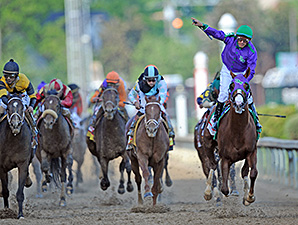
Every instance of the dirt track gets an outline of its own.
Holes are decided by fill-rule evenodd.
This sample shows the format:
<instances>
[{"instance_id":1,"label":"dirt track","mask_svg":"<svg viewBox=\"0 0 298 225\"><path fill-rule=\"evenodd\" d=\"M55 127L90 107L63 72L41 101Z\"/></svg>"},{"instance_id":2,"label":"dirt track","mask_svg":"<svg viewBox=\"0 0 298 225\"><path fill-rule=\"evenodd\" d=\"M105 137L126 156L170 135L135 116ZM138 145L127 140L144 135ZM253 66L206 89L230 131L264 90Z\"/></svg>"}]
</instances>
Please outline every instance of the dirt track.
<instances>
[{"instance_id":1,"label":"dirt track","mask_svg":"<svg viewBox=\"0 0 298 225\"><path fill-rule=\"evenodd\" d=\"M4 200L0 199L0 224L41 224L45 225L52 224L170 224L273 224L298 224L298 191L263 180L259 176L255 187L256 202L247 207L242 205L242 182L237 172L237 187L240 193L240 197L224 197L222 206L217 207L213 200L207 202L202 198L205 187L205 180L202 173L196 151L183 148L177 148L170 153L169 169L173 182L172 187L165 187L160 201L156 207L137 205L137 191L120 195L117 192L119 176L117 171L119 159L115 160L110 166L115 169L110 171L111 187L105 192L99 188L99 182L94 173L94 169L90 154L86 152L85 161L83 167L84 183L77 188L72 196L67 198L67 204L65 208L58 207L59 193L45 193L43 198L36 198L35 184L25 191L24 215L25 219L20 220L12 219L16 217L17 207L15 196L16 184L16 174L15 176L10 201L10 209L2 209Z\"/></svg>"}]
</instances>

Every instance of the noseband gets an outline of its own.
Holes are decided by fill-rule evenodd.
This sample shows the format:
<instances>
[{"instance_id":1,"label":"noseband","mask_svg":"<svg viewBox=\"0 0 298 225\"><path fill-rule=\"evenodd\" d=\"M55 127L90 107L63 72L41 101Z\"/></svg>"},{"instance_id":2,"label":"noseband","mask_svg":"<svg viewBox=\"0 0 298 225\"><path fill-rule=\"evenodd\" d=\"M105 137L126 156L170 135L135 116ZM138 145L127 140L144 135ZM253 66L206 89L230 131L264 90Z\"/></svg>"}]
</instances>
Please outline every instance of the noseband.
<instances>
[{"instance_id":1,"label":"noseband","mask_svg":"<svg viewBox=\"0 0 298 225\"><path fill-rule=\"evenodd\" d=\"M244 111L245 111L244 107L246 106L247 102L247 97L246 93L242 90L240 89L236 89L238 90L233 91L233 94L231 98L231 102L234 108L236 113L240 114ZM239 97L243 99L243 100L240 105L236 103L239 98Z\"/></svg>"},{"instance_id":2,"label":"noseband","mask_svg":"<svg viewBox=\"0 0 298 225\"><path fill-rule=\"evenodd\" d=\"M21 115L17 112L13 112L10 116L9 113L7 113L7 117L8 123L11 129L12 130L16 129L22 126L24 122L25 113L23 109L24 109L24 107L21 99L18 97L14 97L10 99L9 98L8 105L11 101L16 100L17 100L21 101L21 105L23 106L22 113L22 115ZM20 121L17 128L14 127L11 121L14 116L16 116L19 120ZM16 103L11 103L14 104ZM15 133L14 135L16 135Z\"/></svg>"},{"instance_id":3,"label":"noseband","mask_svg":"<svg viewBox=\"0 0 298 225\"><path fill-rule=\"evenodd\" d=\"M159 116L158 120L157 120L153 118L147 119L146 115L145 118L145 125L146 131L148 135L148 136L153 137L155 136L160 124L162 118L161 117L161 110L160 110L159 115ZM147 103L145 107L147 107L149 105L158 105L159 109L160 109L160 104L161 103L155 102L150 102L148 103Z\"/></svg>"},{"instance_id":4,"label":"noseband","mask_svg":"<svg viewBox=\"0 0 298 225\"><path fill-rule=\"evenodd\" d=\"M119 100L118 93L117 89L113 88L108 88L104 90L102 94L103 98L103 102L102 105L104 112L111 114L112 113L116 111L118 107ZM107 92L108 91L113 91L115 92L117 97L116 98L116 103L111 100L104 101L104 96ZM108 105L106 104L111 104L112 106L112 110L108 111L106 106Z\"/></svg>"}]
</instances>

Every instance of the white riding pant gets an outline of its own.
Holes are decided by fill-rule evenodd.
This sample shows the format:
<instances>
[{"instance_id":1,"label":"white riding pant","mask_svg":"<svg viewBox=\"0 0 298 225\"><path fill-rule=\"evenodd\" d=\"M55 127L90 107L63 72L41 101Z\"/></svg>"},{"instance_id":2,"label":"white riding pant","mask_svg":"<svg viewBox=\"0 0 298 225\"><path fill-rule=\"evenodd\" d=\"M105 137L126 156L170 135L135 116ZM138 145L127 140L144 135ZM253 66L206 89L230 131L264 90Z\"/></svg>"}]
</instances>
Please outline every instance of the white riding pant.
<instances>
[{"instance_id":1,"label":"white riding pant","mask_svg":"<svg viewBox=\"0 0 298 225\"><path fill-rule=\"evenodd\" d=\"M230 72L228 69L225 65L223 65L220 74L220 87L218 99L219 102L224 103L227 99L228 101L229 93L229 86L233 79L231 75L230 76ZM250 94L248 98L248 104L250 104L253 102L253 98L251 94ZM242 72L232 72L237 75L240 74L244 74L246 71Z\"/></svg>"}]
</instances>

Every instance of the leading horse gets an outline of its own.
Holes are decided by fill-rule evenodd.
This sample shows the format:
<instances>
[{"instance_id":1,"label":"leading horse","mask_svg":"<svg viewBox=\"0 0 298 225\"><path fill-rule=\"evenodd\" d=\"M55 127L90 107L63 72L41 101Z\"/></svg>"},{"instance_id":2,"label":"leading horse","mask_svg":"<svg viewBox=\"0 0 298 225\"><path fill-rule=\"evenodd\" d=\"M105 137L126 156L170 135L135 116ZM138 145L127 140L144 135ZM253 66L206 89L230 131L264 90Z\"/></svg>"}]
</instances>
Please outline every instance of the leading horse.
<instances>
[{"instance_id":1,"label":"leading horse","mask_svg":"<svg viewBox=\"0 0 298 225\"><path fill-rule=\"evenodd\" d=\"M8 184L8 172L14 168L18 168L18 187L16 195L19 210L18 213L18 219L23 217L24 186L28 187L33 183L30 184L29 172L28 168L31 161L33 157L33 151L31 146L32 136L31 131L29 125L25 119L24 110L25 112L25 107L22 101L21 96L13 95L8 97L7 112L7 119L3 119L3 120L0 124L0 175L2 186L2 194L4 201L4 207L9 209L9 204L8 199L9 195Z\"/></svg>"},{"instance_id":2,"label":"leading horse","mask_svg":"<svg viewBox=\"0 0 298 225\"><path fill-rule=\"evenodd\" d=\"M118 111L119 95L117 89L111 87L104 90L102 94L102 101L101 105L103 112L103 116L98 113L97 120L94 133L95 133L94 140L95 138L95 143L87 138L87 145L91 153L96 156L101 167L103 177L102 178L100 184L102 190L106 190L110 186L110 182L108 176L108 165L110 161L120 156L123 157L119 167L121 175L120 182L118 189L118 193L122 194L125 192L124 185L124 180L123 173L125 168L128 176L127 187L127 191L129 192L133 191L133 186L130 177L131 171L131 167L128 156L125 149L126 147L125 128L126 120L119 110Z\"/></svg>"},{"instance_id":3,"label":"leading horse","mask_svg":"<svg viewBox=\"0 0 298 225\"><path fill-rule=\"evenodd\" d=\"M37 157L41 163L41 168L43 172L48 183L51 181L51 177L50 173L52 173L54 180L60 184L58 175L60 174L60 180L62 184L59 206L66 206L65 184L66 182L66 167L71 166L69 161L69 156L71 153L71 142L72 138L70 126L66 119L62 114L63 109L61 105L60 98L54 93L48 92L45 98L44 103L44 111L41 117L40 123L38 123L40 132L39 139L39 145L36 153ZM67 186L67 188L72 189L72 185L70 182ZM61 168L59 167L61 162Z\"/></svg>"},{"instance_id":4,"label":"leading horse","mask_svg":"<svg viewBox=\"0 0 298 225\"><path fill-rule=\"evenodd\" d=\"M168 133L163 121L161 108L160 105L160 99L156 99L155 95L150 97L146 97L145 114L140 120L139 124L135 133L135 144L134 149L130 151L130 155L132 166L133 171L135 175L135 180L137 184L138 192L138 203L142 205L143 201L141 192L141 188L142 176L140 175L139 166L143 173L143 177L145 180L145 185L144 187L145 191L144 198L153 197L153 205L155 205L157 200L158 195L162 192L161 176L165 165L165 161L169 146L169 140ZM148 181L149 179L149 171L148 166L152 167L154 172L153 185L151 189Z\"/></svg>"},{"instance_id":5,"label":"leading horse","mask_svg":"<svg viewBox=\"0 0 298 225\"><path fill-rule=\"evenodd\" d=\"M243 205L249 205L255 201L254 190L255 181L258 173L256 165L257 163L257 138L258 138L255 124L253 116L249 110L247 102L251 90L247 78L250 73L250 69L248 68L245 74L236 75L231 72L230 73L233 79L229 88L230 93L229 98L230 104L230 108L225 115L221 117L217 134L218 149L218 153L221 160L222 182L221 192L227 197L229 193L228 184L228 178L230 167L232 164L241 160L245 159L245 162L241 170L241 175L244 180L244 190ZM210 162L208 166L209 174L210 180L217 165L214 155L214 150L215 144L212 136L206 126L204 130L204 140L203 144ZM250 171L250 189L248 182L248 174ZM205 191L205 195L211 194L211 192ZM211 182L207 182L207 190Z\"/></svg>"}]
</instances>

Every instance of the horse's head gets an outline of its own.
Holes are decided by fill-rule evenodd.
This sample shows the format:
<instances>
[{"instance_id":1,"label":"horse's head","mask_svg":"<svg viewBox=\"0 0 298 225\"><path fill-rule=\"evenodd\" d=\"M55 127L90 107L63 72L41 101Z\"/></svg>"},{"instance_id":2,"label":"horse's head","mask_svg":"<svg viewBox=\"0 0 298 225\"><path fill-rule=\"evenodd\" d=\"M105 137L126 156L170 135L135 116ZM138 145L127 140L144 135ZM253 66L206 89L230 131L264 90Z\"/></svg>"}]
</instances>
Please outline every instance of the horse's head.
<instances>
[{"instance_id":1,"label":"horse's head","mask_svg":"<svg viewBox=\"0 0 298 225\"><path fill-rule=\"evenodd\" d=\"M7 117L9 125L12 131L12 132L15 136L20 132L24 119L25 106L23 105L22 98L20 95L8 95L7 113Z\"/></svg>"},{"instance_id":2,"label":"horse's head","mask_svg":"<svg viewBox=\"0 0 298 225\"><path fill-rule=\"evenodd\" d=\"M145 97L146 101L145 110L145 124L146 132L149 137L155 137L156 134L158 130L161 120L161 113L160 100L160 96L157 100L155 96L150 96L149 98Z\"/></svg>"},{"instance_id":3,"label":"horse's head","mask_svg":"<svg viewBox=\"0 0 298 225\"><path fill-rule=\"evenodd\" d=\"M250 68L249 67L244 75L241 74L237 75L231 72L230 73L233 78L229 88L230 95L230 99L234 108L236 113L240 114L244 111L244 107L246 106L248 98L250 94L250 86L248 81L247 78L249 76L250 72Z\"/></svg>"},{"instance_id":4,"label":"horse's head","mask_svg":"<svg viewBox=\"0 0 298 225\"><path fill-rule=\"evenodd\" d=\"M41 117L43 118L45 128L48 129L52 129L53 126L57 120L61 110L60 98L56 95L50 92L49 91L46 95L44 102L44 111Z\"/></svg>"},{"instance_id":5,"label":"horse's head","mask_svg":"<svg viewBox=\"0 0 298 225\"><path fill-rule=\"evenodd\" d=\"M104 115L108 120L112 120L113 119L115 114L117 111L119 100L119 95L117 89L113 88L108 88L104 90L102 96L102 106L104 111Z\"/></svg>"}]
</instances>

